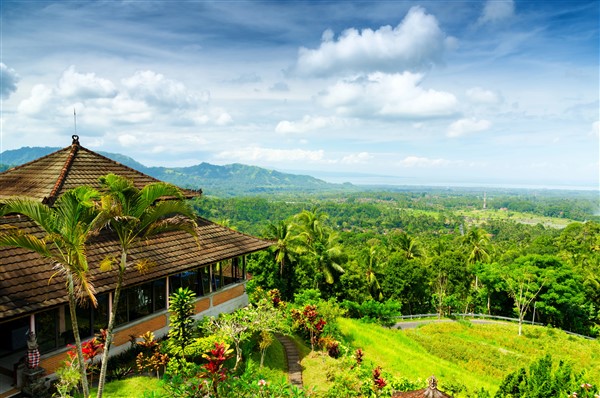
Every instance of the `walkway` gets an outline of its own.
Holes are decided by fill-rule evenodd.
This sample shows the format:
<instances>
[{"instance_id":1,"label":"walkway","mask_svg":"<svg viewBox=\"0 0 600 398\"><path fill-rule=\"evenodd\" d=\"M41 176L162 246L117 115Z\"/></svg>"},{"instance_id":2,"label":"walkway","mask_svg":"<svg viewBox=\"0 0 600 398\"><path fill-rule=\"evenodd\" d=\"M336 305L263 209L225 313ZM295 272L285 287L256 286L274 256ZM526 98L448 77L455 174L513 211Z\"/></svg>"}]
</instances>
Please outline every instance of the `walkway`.
<instances>
[{"instance_id":1,"label":"walkway","mask_svg":"<svg viewBox=\"0 0 600 398\"><path fill-rule=\"evenodd\" d=\"M298 349L293 340L286 336L280 335L276 335L276 337L283 346L286 354L288 366L288 378L290 383L298 387L302 388L303 384L302 379L302 369L300 363L300 357Z\"/></svg>"}]
</instances>

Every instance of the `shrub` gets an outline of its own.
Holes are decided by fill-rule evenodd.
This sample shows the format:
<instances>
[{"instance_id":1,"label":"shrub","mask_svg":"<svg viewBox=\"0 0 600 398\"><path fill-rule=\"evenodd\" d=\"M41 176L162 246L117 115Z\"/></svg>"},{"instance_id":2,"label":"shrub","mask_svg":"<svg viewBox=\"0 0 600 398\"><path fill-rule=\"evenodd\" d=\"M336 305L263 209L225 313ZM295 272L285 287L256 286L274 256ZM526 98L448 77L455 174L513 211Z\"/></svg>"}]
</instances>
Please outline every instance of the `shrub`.
<instances>
[{"instance_id":1,"label":"shrub","mask_svg":"<svg viewBox=\"0 0 600 398\"><path fill-rule=\"evenodd\" d=\"M401 307L400 303L394 300L389 300L385 302L380 302L373 300L367 300L360 304L349 300L344 300L341 305L342 308L346 310L349 317L357 319L362 319L368 322L374 322L386 326L392 326L397 322L397 317L401 315L400 311Z\"/></svg>"}]
</instances>

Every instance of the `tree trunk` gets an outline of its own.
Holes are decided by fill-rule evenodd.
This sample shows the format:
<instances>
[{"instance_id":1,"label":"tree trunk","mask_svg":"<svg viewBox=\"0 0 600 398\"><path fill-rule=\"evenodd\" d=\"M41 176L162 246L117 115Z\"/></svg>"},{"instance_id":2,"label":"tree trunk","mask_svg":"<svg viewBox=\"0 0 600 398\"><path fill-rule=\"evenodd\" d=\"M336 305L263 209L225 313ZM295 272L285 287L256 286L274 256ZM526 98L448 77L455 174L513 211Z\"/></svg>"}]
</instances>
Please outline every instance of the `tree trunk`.
<instances>
[{"instance_id":1,"label":"tree trunk","mask_svg":"<svg viewBox=\"0 0 600 398\"><path fill-rule=\"evenodd\" d=\"M112 309L109 315L109 323L107 328L106 339L102 356L101 368L98 383L97 398L101 398L103 393L107 370L107 365L110 346L112 343L114 326L120 295L123 278L125 270L127 255L126 251L122 251L121 258L121 263L119 267L118 274L117 285L115 291L112 305Z\"/></svg>"},{"instance_id":2,"label":"tree trunk","mask_svg":"<svg viewBox=\"0 0 600 398\"><path fill-rule=\"evenodd\" d=\"M83 394L84 398L89 397L89 389L87 379L86 366L82 349L82 343L80 337L76 312L76 304L73 279L71 273L67 272L67 281L69 304L69 308L73 332L79 365Z\"/></svg>"}]
</instances>

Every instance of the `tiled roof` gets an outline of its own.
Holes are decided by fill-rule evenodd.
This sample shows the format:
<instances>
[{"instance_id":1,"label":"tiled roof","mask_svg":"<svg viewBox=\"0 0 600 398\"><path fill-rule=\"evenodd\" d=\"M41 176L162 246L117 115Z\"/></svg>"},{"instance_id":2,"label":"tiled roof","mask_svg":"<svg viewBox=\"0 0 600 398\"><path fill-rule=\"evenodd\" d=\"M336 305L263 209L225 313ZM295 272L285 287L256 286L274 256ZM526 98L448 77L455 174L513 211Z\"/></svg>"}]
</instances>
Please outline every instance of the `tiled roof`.
<instances>
[{"instance_id":1,"label":"tiled roof","mask_svg":"<svg viewBox=\"0 0 600 398\"><path fill-rule=\"evenodd\" d=\"M133 181L136 187L141 188L149 183L158 182L158 180L80 146L78 136L74 136L72 145L33 161L0 173L0 200L13 196L27 196L51 205L63 193L68 190L83 185L100 188L98 178L110 173L120 175ZM201 191L183 190L184 195L189 198L201 195Z\"/></svg>"},{"instance_id":2,"label":"tiled roof","mask_svg":"<svg viewBox=\"0 0 600 398\"><path fill-rule=\"evenodd\" d=\"M0 200L13 196L26 196L50 204L67 190L83 185L99 188L98 177L112 173L131 179L138 188L157 180L80 146L76 135L71 146L0 174ZM124 286L137 284L268 248L272 243L228 229L200 217L197 221L198 227L198 241L185 232L172 232L164 233L145 242L132 249L128 258L131 263L141 259L148 259L154 265L143 275L134 270L126 271ZM16 317L67 302L63 276L55 276L56 271L49 261L30 251L9 247L0 247L0 321ZM98 294L114 290L116 271L100 272L99 263L107 256L120 257L120 247L115 236L106 230L89 242L87 254L90 270L89 277ZM42 231L27 218L13 215L0 218L0 228L10 225L29 233L43 235ZM187 197L199 196L201 191L183 191Z\"/></svg>"},{"instance_id":3,"label":"tiled roof","mask_svg":"<svg viewBox=\"0 0 600 398\"><path fill-rule=\"evenodd\" d=\"M242 234L201 218L197 220L199 238L197 243L191 235L184 232L174 232L164 233L132 248L127 261L131 263L141 259L148 259L154 265L142 275L133 267L126 272L123 286L130 286L181 272L189 269L265 249L271 246L270 242ZM0 247L0 319L4 320L67 302L65 291L64 280L61 276L53 276L56 271L49 261L30 251L9 247ZM96 289L97 294L114 290L116 281L116 271L101 272L99 268L99 262L107 256L120 257L120 248L116 237L105 231L90 242L87 254L90 270L89 277ZM31 233L42 233L33 223L24 217L9 216L0 219L0 226L11 225Z\"/></svg>"}]
</instances>

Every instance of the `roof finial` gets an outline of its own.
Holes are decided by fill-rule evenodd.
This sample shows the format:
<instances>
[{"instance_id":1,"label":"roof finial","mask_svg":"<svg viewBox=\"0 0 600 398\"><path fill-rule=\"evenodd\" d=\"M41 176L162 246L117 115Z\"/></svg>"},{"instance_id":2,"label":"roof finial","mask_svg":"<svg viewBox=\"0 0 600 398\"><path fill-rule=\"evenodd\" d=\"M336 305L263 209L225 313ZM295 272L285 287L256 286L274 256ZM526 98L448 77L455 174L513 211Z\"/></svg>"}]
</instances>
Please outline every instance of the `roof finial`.
<instances>
[{"instance_id":1,"label":"roof finial","mask_svg":"<svg viewBox=\"0 0 600 398\"><path fill-rule=\"evenodd\" d=\"M79 145L79 136L77 135L72 135L72 141L73 139L72 144L75 145Z\"/></svg>"},{"instance_id":2,"label":"roof finial","mask_svg":"<svg viewBox=\"0 0 600 398\"><path fill-rule=\"evenodd\" d=\"M428 382L430 390L431 389L436 389L437 387L437 380L433 374L432 376L428 378Z\"/></svg>"}]
</instances>

